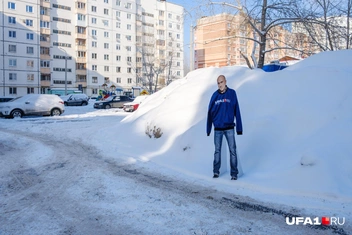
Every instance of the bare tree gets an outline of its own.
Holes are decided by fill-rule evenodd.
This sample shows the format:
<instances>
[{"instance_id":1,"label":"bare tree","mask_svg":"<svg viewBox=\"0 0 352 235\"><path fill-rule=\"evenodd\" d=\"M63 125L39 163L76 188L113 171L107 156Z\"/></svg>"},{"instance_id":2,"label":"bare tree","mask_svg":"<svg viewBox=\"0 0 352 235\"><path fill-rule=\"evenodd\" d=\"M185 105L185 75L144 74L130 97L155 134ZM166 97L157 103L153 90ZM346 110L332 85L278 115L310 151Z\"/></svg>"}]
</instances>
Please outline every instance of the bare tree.
<instances>
[{"instance_id":1,"label":"bare tree","mask_svg":"<svg viewBox=\"0 0 352 235\"><path fill-rule=\"evenodd\" d=\"M259 46L258 58L254 58L254 48L251 56L241 52L242 58L243 56L248 64L253 64L253 67L262 68L266 59L265 58L268 53L279 50L283 50L287 51L291 50L300 52L302 56L303 54L309 55L317 51L343 49L341 41L343 37L346 42L344 48L349 48L351 43L351 34L349 30L352 0L313 0L309 1L303 0L260 0L242 3L240 0L233 2L217 2L210 0L207 6L210 7L221 6L223 12L227 11L237 15L241 15L243 19L242 26L245 25L251 29L245 35L239 30L233 30L232 35L214 40L222 40L232 38L241 38L251 42ZM347 16L346 25L341 24L341 18L337 17L342 15ZM292 25L303 28L303 30L292 33ZM277 32L287 32L287 35L279 37ZM252 63L248 60L252 58Z\"/></svg>"}]
</instances>

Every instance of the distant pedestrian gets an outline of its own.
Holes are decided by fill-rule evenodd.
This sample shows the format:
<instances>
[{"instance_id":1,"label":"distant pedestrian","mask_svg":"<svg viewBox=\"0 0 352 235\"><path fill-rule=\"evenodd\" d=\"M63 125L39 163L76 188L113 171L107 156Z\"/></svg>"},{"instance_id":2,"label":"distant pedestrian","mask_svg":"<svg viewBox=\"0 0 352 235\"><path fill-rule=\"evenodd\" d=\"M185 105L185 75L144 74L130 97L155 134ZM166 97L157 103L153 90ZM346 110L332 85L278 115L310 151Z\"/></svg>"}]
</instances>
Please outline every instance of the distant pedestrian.
<instances>
[{"instance_id":1,"label":"distant pedestrian","mask_svg":"<svg viewBox=\"0 0 352 235\"><path fill-rule=\"evenodd\" d=\"M242 125L239 103L237 97L236 91L226 86L226 79L224 75L221 75L217 78L218 90L214 92L210 100L208 109L207 122L207 135L209 136L211 132L212 125L214 125L214 142L215 148L213 166L213 178L218 178L220 173L221 161L221 150L223 135L225 135L228 145L230 153L231 176L231 180L237 180L238 171L237 164L237 157L235 137L234 131L234 127L236 127L236 131L238 135L242 135L243 130ZM236 125L235 122L235 117L236 119Z\"/></svg>"}]
</instances>

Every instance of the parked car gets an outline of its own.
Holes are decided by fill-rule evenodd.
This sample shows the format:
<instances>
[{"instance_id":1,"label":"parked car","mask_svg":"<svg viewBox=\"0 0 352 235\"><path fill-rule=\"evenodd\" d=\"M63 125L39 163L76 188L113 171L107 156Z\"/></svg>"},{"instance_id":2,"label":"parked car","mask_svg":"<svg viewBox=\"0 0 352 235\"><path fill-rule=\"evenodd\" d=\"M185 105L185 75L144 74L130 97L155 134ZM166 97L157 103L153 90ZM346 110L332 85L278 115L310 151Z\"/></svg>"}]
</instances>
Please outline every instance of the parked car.
<instances>
[{"instance_id":1,"label":"parked car","mask_svg":"<svg viewBox=\"0 0 352 235\"><path fill-rule=\"evenodd\" d=\"M63 100L59 97L55 95L47 94L29 94L16 98L8 102L0 103L0 117L4 117L11 118L27 116L33 115L38 116L38 115L42 116L49 115L54 116L58 116L62 114L65 110L64 108L64 104Z\"/></svg>"},{"instance_id":2,"label":"parked car","mask_svg":"<svg viewBox=\"0 0 352 235\"><path fill-rule=\"evenodd\" d=\"M67 106L83 106L88 104L89 98L86 94L70 94L72 95L65 96L61 96L61 98L64 102L64 105Z\"/></svg>"},{"instance_id":3,"label":"parked car","mask_svg":"<svg viewBox=\"0 0 352 235\"><path fill-rule=\"evenodd\" d=\"M110 96L107 98L105 100L94 103L94 108L101 109L119 108L123 108L123 105L124 103L133 101L134 100L127 96L122 96L112 95L114 96Z\"/></svg>"},{"instance_id":4,"label":"parked car","mask_svg":"<svg viewBox=\"0 0 352 235\"><path fill-rule=\"evenodd\" d=\"M3 102L7 102L15 98L16 97L4 96L0 96L0 103Z\"/></svg>"},{"instance_id":5,"label":"parked car","mask_svg":"<svg viewBox=\"0 0 352 235\"><path fill-rule=\"evenodd\" d=\"M139 106L149 95L139 95L141 96L137 96L134 100L135 101L129 102L124 104L123 107L124 111L128 112L132 112L136 110Z\"/></svg>"}]
</instances>

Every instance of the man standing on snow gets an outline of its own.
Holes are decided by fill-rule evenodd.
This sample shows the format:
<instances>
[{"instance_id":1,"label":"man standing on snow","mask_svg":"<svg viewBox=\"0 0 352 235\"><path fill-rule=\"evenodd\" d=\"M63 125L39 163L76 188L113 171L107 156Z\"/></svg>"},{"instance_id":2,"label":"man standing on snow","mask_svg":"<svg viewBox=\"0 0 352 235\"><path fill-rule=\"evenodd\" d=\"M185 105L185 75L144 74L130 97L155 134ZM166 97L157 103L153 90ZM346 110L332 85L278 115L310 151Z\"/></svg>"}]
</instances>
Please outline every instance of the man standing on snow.
<instances>
[{"instance_id":1,"label":"man standing on snow","mask_svg":"<svg viewBox=\"0 0 352 235\"><path fill-rule=\"evenodd\" d=\"M207 122L207 135L209 136L211 132L212 124L214 125L214 141L215 147L213 167L214 178L218 178L219 176L221 164L221 150L223 135L225 135L228 145L230 153L231 180L237 180L238 171L237 166L237 156L234 129L236 125L236 131L238 135L242 135L242 124L239 105L236 94L235 90L228 88L226 84L226 79L224 75L221 75L217 78L218 90L214 92L210 100L208 109ZM235 126L234 119L236 117L236 124Z\"/></svg>"}]
</instances>

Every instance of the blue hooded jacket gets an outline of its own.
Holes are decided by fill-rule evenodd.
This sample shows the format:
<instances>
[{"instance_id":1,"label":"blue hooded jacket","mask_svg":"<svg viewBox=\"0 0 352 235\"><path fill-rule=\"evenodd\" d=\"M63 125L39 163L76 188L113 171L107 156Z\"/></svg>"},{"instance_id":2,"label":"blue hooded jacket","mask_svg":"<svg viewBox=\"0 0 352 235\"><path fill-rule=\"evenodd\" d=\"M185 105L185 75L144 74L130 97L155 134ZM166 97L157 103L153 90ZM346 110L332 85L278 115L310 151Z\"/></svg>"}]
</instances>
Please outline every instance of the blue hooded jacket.
<instances>
[{"instance_id":1,"label":"blue hooded jacket","mask_svg":"<svg viewBox=\"0 0 352 235\"><path fill-rule=\"evenodd\" d=\"M213 124L215 130L226 130L233 129L236 125L236 131L238 135L242 135L243 130L242 128L242 124L240 110L236 92L234 90L227 87L226 92L222 93L218 90L214 92L211 98L208 109L207 122L207 135L209 136L211 132L212 124ZM236 124L233 122L236 117Z\"/></svg>"}]
</instances>

